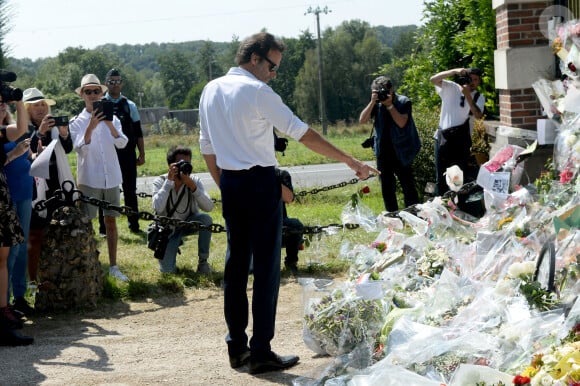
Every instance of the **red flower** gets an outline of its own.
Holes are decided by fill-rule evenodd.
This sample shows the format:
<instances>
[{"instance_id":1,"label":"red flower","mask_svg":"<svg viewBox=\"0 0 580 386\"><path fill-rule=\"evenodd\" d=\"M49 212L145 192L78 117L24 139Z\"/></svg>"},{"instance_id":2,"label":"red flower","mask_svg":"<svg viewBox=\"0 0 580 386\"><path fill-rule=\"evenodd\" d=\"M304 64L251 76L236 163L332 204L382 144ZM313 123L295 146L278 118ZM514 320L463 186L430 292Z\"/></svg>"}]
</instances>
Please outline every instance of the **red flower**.
<instances>
[{"instance_id":1,"label":"red flower","mask_svg":"<svg viewBox=\"0 0 580 386\"><path fill-rule=\"evenodd\" d=\"M370 188L368 186L364 186L361 190L360 192L363 194L367 194L370 193Z\"/></svg>"},{"instance_id":2,"label":"red flower","mask_svg":"<svg viewBox=\"0 0 580 386\"><path fill-rule=\"evenodd\" d=\"M574 174L570 169L566 168L565 170L560 173L560 182L561 184L565 184L571 181L574 175Z\"/></svg>"},{"instance_id":3,"label":"red flower","mask_svg":"<svg viewBox=\"0 0 580 386\"><path fill-rule=\"evenodd\" d=\"M530 384L531 380L529 377L525 376L517 375L513 380L513 384L516 385L525 385Z\"/></svg>"}]
</instances>

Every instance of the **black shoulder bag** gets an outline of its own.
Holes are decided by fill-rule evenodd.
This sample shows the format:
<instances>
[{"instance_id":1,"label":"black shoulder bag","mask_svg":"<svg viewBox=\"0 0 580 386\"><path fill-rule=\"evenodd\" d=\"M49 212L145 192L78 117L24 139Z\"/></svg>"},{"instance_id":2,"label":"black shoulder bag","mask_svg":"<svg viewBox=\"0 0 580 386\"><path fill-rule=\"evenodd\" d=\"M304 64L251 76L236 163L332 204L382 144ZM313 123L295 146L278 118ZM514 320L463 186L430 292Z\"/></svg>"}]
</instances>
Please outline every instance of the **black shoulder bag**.
<instances>
[{"instance_id":1,"label":"black shoulder bag","mask_svg":"<svg viewBox=\"0 0 580 386\"><path fill-rule=\"evenodd\" d=\"M173 231L169 226L165 226L156 221L155 222L150 223L147 230L147 244L148 248L154 251L154 256L156 259L163 260L169 237ZM188 187L184 187L178 198L177 202L173 208L169 208L169 198L166 205L168 209L167 214L169 218L173 215L184 195Z\"/></svg>"}]
</instances>

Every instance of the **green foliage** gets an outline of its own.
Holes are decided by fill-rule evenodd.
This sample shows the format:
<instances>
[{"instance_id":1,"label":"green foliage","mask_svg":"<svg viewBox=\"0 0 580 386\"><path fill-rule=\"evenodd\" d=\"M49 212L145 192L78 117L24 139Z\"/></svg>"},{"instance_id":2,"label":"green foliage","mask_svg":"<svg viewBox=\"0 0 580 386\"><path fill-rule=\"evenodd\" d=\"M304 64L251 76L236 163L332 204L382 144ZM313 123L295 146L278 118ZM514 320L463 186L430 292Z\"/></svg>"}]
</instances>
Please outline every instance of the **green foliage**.
<instances>
[{"instance_id":1,"label":"green foliage","mask_svg":"<svg viewBox=\"0 0 580 386\"><path fill-rule=\"evenodd\" d=\"M490 0L425 0L424 17L425 23L419 30L415 38L414 50L410 55L395 59L392 65L387 64L380 69L379 73L399 72L403 68L404 74L400 89L417 104L433 107L440 105L440 99L436 94L434 88L428 78L441 71L461 67L478 67L484 71L481 90L486 99L487 116L497 114L498 108L498 95L495 89L493 57L496 43L495 22L495 13L492 8Z\"/></svg>"},{"instance_id":2,"label":"green foliage","mask_svg":"<svg viewBox=\"0 0 580 386\"><path fill-rule=\"evenodd\" d=\"M178 135L186 133L186 127L185 123L181 122L175 118L162 117L161 121L159 122L160 134L167 135Z\"/></svg>"},{"instance_id":3,"label":"green foliage","mask_svg":"<svg viewBox=\"0 0 580 386\"><path fill-rule=\"evenodd\" d=\"M162 55L157 59L160 67L160 73L163 86L167 99L167 105L169 109L177 109L186 97L192 85L198 82L198 78L196 74L192 56L181 53L176 50L170 53Z\"/></svg>"},{"instance_id":4,"label":"green foliage","mask_svg":"<svg viewBox=\"0 0 580 386\"><path fill-rule=\"evenodd\" d=\"M0 68L7 68L7 54L9 51L9 47L7 47L4 38L7 33L11 30L10 17L11 7L8 1L4 0L0 0Z\"/></svg>"}]
</instances>

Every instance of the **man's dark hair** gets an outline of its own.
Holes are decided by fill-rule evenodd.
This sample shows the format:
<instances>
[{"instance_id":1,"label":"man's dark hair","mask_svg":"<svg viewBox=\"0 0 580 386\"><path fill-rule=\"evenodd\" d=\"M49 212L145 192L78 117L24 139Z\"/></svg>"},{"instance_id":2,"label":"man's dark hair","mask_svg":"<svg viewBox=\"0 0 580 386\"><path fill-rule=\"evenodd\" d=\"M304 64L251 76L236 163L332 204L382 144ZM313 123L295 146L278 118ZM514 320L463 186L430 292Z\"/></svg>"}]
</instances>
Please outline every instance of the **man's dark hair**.
<instances>
[{"instance_id":1,"label":"man's dark hair","mask_svg":"<svg viewBox=\"0 0 580 386\"><path fill-rule=\"evenodd\" d=\"M371 86L371 90L375 90L377 91L381 89L382 88L387 90L393 88L393 85L392 80L385 76L380 76L376 78L372 82Z\"/></svg>"},{"instance_id":2,"label":"man's dark hair","mask_svg":"<svg viewBox=\"0 0 580 386\"><path fill-rule=\"evenodd\" d=\"M111 68L107 73L105 78L107 79L111 77L112 76L121 76L121 74L119 70L115 68Z\"/></svg>"},{"instance_id":3,"label":"man's dark hair","mask_svg":"<svg viewBox=\"0 0 580 386\"><path fill-rule=\"evenodd\" d=\"M249 63L253 53L263 58L267 55L270 50L284 52L285 46L283 42L275 38L272 34L265 32L260 32L245 39L240 45L236 54L235 63L238 65Z\"/></svg>"},{"instance_id":4,"label":"man's dark hair","mask_svg":"<svg viewBox=\"0 0 580 386\"><path fill-rule=\"evenodd\" d=\"M471 74L476 75L480 77L482 77L483 73L481 69L473 67L468 69L468 72L471 76Z\"/></svg>"},{"instance_id":5,"label":"man's dark hair","mask_svg":"<svg viewBox=\"0 0 580 386\"><path fill-rule=\"evenodd\" d=\"M192 153L192 152L190 148L184 146L176 145L170 148L167 153L166 160L167 158L167 164L169 165L176 162L177 155L182 155L189 156L191 159Z\"/></svg>"}]
</instances>

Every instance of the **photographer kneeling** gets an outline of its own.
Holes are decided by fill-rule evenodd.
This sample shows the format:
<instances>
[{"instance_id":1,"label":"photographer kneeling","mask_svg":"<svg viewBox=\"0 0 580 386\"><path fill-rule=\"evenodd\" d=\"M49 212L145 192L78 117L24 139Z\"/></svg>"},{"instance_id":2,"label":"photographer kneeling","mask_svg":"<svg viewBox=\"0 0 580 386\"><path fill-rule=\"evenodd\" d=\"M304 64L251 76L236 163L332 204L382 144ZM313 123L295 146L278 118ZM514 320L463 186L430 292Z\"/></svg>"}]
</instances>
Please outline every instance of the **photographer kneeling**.
<instances>
[{"instance_id":1,"label":"photographer kneeling","mask_svg":"<svg viewBox=\"0 0 580 386\"><path fill-rule=\"evenodd\" d=\"M168 173L157 177L154 182L154 190L152 202L155 213L160 216L165 216L181 220L198 222L209 227L212 223L212 217L205 213L201 213L200 209L207 212L213 210L214 204L205 190L199 177L192 175L191 156L192 152L190 148L179 146L174 146L167 152ZM178 227L170 234L163 257L159 262L161 272L174 273L176 268L176 256L183 237L195 233L186 227ZM199 258L197 272L203 274L211 274L211 269L208 263L211 235L211 230L201 229L198 236L198 254Z\"/></svg>"}]
</instances>

